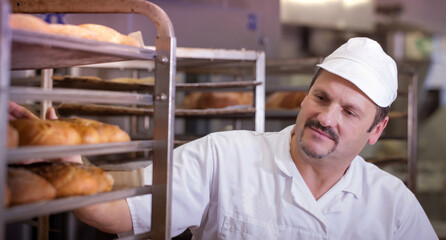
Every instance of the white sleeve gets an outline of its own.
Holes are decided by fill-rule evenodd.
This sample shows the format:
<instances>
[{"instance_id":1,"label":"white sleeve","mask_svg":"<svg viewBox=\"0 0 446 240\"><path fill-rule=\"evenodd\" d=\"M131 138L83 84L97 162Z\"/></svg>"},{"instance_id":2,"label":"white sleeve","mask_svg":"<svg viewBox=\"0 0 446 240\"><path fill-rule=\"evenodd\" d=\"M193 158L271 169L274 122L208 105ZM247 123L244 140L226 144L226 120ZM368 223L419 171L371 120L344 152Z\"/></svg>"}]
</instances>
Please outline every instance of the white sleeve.
<instances>
[{"instance_id":1,"label":"white sleeve","mask_svg":"<svg viewBox=\"0 0 446 240\"><path fill-rule=\"evenodd\" d=\"M191 226L200 226L201 221L209 202L210 196L211 180L213 169L213 156L212 149L209 142L209 137L204 137L181 146L174 150L173 158L172 205L172 227L171 225L172 237L181 233L187 228ZM152 195L144 195L135 197L127 198L128 205L131 213L134 233L137 234L149 231L151 222L151 205ZM152 176L152 164L145 169L144 176L146 184L151 184Z\"/></svg>"},{"instance_id":2,"label":"white sleeve","mask_svg":"<svg viewBox=\"0 0 446 240\"><path fill-rule=\"evenodd\" d=\"M418 202L414 196L410 205L409 203L405 211L405 216L401 220L400 225L395 234L395 239L402 240L421 240L419 239L428 240L437 240L439 239L434 230L428 218L419 202Z\"/></svg>"},{"instance_id":3,"label":"white sleeve","mask_svg":"<svg viewBox=\"0 0 446 240\"><path fill-rule=\"evenodd\" d=\"M173 173L172 225L172 237L182 233L187 227L197 227L201 225L202 219L205 214L209 204L211 189L211 185L214 169L214 163L215 157L213 151L212 136L207 136L181 146L174 151L173 164Z\"/></svg>"},{"instance_id":4,"label":"white sleeve","mask_svg":"<svg viewBox=\"0 0 446 240\"><path fill-rule=\"evenodd\" d=\"M127 198L126 200L130 210L132 220L133 228L134 235L150 231L151 221L151 216L152 194L138 196ZM152 185L153 165L151 164L144 168L144 185Z\"/></svg>"}]
</instances>

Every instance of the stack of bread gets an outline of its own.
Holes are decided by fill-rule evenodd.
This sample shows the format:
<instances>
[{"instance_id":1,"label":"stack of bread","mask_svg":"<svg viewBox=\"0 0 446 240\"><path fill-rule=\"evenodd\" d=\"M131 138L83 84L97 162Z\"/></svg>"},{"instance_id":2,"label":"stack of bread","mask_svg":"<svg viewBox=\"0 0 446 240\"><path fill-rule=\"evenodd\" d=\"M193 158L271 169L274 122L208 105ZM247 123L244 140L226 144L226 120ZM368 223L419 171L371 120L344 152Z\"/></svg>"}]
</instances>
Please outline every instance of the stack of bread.
<instances>
[{"instance_id":1,"label":"stack of bread","mask_svg":"<svg viewBox=\"0 0 446 240\"><path fill-rule=\"evenodd\" d=\"M60 35L78 38L107 42L132 46L141 47L141 44L135 39L129 36L122 34L115 30L106 26L97 24L83 24L79 25L63 24L49 24L39 18L32 15L24 14L11 14L9 18L9 23L12 28L16 29L33 31L43 33Z\"/></svg>"},{"instance_id":2,"label":"stack of bread","mask_svg":"<svg viewBox=\"0 0 446 240\"><path fill-rule=\"evenodd\" d=\"M11 205L17 205L71 196L86 195L110 191L114 183L112 176L101 169L93 165L89 165L66 162L43 162L28 165L24 165L8 168L7 189L6 187L5 203Z\"/></svg>"},{"instance_id":3,"label":"stack of bread","mask_svg":"<svg viewBox=\"0 0 446 240\"><path fill-rule=\"evenodd\" d=\"M253 92L194 92L185 96L182 103L182 108L191 109L200 109L219 108L223 108L231 106L240 106L238 105L247 106L253 106Z\"/></svg>"},{"instance_id":4,"label":"stack of bread","mask_svg":"<svg viewBox=\"0 0 446 240\"><path fill-rule=\"evenodd\" d=\"M77 118L73 118L71 119L48 120L32 119L22 119L10 121L10 133L8 137L8 147L20 146L37 145L65 145L88 144L102 143L119 142L126 142L131 140L128 134L117 126L108 124L93 120Z\"/></svg>"},{"instance_id":5,"label":"stack of bread","mask_svg":"<svg viewBox=\"0 0 446 240\"><path fill-rule=\"evenodd\" d=\"M292 109L296 109L300 107L301 103L305 97L306 96L306 92L302 91L295 92L289 91L278 91L280 92L275 92L269 95L266 100L265 102L265 106L267 110L285 109L289 110Z\"/></svg>"}]
</instances>

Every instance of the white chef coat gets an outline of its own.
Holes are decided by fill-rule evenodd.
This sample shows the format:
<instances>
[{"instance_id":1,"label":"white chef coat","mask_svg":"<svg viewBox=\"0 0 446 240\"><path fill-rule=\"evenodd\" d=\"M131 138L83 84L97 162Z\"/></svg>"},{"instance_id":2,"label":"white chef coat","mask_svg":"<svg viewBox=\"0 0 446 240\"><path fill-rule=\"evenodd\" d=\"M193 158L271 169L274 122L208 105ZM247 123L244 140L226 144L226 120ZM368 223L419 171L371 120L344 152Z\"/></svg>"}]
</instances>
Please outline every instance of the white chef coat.
<instances>
[{"instance_id":1,"label":"white chef coat","mask_svg":"<svg viewBox=\"0 0 446 240\"><path fill-rule=\"evenodd\" d=\"M346 173L332 188L316 201L290 157L290 145L292 126L276 133L258 133L250 131L233 131L214 133L184 145L174 150L173 165L172 236L179 234L189 227L195 239L298 239L311 240L380 239L425 240L438 239L423 209L411 191L397 178L366 162L359 155L354 159ZM151 195L128 198L127 201L130 209L135 233L150 231ZM151 170L147 168L148 176ZM148 184L151 177L147 177Z\"/></svg>"}]
</instances>

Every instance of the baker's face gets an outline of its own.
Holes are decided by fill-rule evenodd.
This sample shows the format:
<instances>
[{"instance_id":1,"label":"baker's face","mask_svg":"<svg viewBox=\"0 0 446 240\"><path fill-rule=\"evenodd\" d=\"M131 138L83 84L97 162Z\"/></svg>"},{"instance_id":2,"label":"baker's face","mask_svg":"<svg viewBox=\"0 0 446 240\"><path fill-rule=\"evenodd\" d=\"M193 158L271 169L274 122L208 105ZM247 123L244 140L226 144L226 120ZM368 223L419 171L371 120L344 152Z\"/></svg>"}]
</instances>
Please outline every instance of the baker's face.
<instances>
[{"instance_id":1,"label":"baker's face","mask_svg":"<svg viewBox=\"0 0 446 240\"><path fill-rule=\"evenodd\" d=\"M371 132L367 132L373 122L377 109L376 105L361 91L352 83L338 76L323 70L311 88L307 96L301 104L301 109L296 120L295 135L300 152L308 157L318 159L328 158L349 159L350 161L358 154L368 141L372 144L376 142L387 122L387 119L376 126Z\"/></svg>"}]
</instances>

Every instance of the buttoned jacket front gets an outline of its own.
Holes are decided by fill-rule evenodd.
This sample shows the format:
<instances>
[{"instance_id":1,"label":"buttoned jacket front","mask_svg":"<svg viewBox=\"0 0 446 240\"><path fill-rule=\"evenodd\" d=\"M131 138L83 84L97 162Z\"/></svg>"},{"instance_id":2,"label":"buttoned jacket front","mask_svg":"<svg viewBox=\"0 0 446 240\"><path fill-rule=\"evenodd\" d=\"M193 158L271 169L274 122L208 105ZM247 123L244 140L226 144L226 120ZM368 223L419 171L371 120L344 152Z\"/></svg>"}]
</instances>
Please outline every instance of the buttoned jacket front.
<instances>
[{"instance_id":1,"label":"buttoned jacket front","mask_svg":"<svg viewBox=\"0 0 446 240\"><path fill-rule=\"evenodd\" d=\"M290 140L293 125L277 133L258 133L250 131L233 131L214 133L184 145L174 150L173 166L172 231L173 236L190 227L195 239L297 239L314 240L331 239L336 240L355 239L417 239L438 239L421 206L415 197L399 179L366 162L359 155L354 159L343 178L326 193L316 201L290 157ZM127 198L131 212L135 234L150 230L151 195ZM146 169L146 183L150 183L151 167Z\"/></svg>"}]
</instances>

